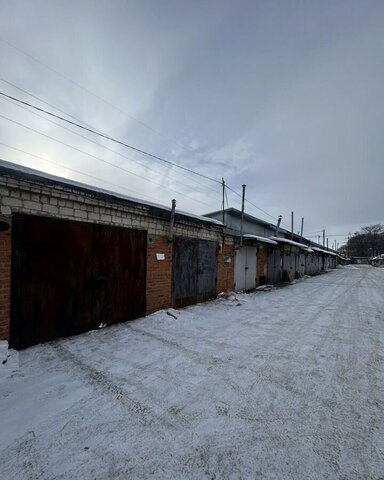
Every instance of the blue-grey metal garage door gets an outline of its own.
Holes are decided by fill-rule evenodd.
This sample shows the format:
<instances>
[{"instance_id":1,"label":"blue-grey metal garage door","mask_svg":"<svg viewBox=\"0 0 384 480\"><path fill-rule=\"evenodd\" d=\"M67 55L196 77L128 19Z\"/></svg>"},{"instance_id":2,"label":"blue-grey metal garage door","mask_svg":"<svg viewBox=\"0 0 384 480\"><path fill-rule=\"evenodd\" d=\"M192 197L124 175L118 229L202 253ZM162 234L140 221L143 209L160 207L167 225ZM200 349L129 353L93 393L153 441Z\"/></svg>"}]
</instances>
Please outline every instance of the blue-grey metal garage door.
<instances>
[{"instance_id":1,"label":"blue-grey metal garage door","mask_svg":"<svg viewBox=\"0 0 384 480\"><path fill-rule=\"evenodd\" d=\"M205 301L216 296L216 291L217 246L215 242L181 237L175 237L173 243L173 304L175 308L179 308L196 303Z\"/></svg>"},{"instance_id":2,"label":"blue-grey metal garage door","mask_svg":"<svg viewBox=\"0 0 384 480\"><path fill-rule=\"evenodd\" d=\"M282 278L282 254L280 248L272 248L268 255L268 283L275 284L281 282Z\"/></svg>"}]
</instances>

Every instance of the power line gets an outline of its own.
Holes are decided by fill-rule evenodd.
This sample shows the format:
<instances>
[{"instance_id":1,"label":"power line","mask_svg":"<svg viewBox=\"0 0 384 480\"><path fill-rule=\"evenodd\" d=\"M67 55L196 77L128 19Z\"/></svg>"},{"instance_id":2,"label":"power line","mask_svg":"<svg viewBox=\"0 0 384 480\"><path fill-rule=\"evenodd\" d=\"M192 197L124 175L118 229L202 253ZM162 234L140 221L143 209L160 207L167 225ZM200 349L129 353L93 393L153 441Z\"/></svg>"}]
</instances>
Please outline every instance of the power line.
<instances>
[{"instance_id":1,"label":"power line","mask_svg":"<svg viewBox=\"0 0 384 480\"><path fill-rule=\"evenodd\" d=\"M125 116L141 125L154 133L170 140L171 138L158 131L149 125L124 111L124 110L114 104L110 101L101 96L96 94L76 81L55 69L51 67L37 58L30 54L17 47L3 38L0 37L0 41L41 65L45 68L49 70L82 90L88 94L96 98L102 102L117 110ZM176 141L175 143L185 150L191 152L192 150L186 147L182 144Z\"/></svg>"},{"instance_id":2,"label":"power line","mask_svg":"<svg viewBox=\"0 0 384 480\"><path fill-rule=\"evenodd\" d=\"M312 232L305 233L304 235L308 235L306 236L313 234L322 233L323 231L323 229L320 230Z\"/></svg>"},{"instance_id":3,"label":"power line","mask_svg":"<svg viewBox=\"0 0 384 480\"><path fill-rule=\"evenodd\" d=\"M115 154L118 155L143 167L150 170L156 172L145 164L125 155L118 151L110 148L95 141L73 130L53 121L50 119L26 107L7 98L3 97L3 100L10 102L11 104L23 109L30 113L51 123L56 126L65 130L90 142ZM208 187L204 186L196 180L192 179L200 188L208 191ZM184 175L182 175L183 178L188 178ZM211 188L208 192L212 193ZM29 93L23 90L25 93L29 94ZM62 112L67 115L69 115L65 112Z\"/></svg>"},{"instance_id":4,"label":"power line","mask_svg":"<svg viewBox=\"0 0 384 480\"><path fill-rule=\"evenodd\" d=\"M122 171L135 176L144 180L150 183L152 183L166 190L173 192L191 199L196 202L209 206L211 206L207 203L197 199L195 199L184 193L165 187L160 183L154 181L140 175L136 173L114 164L113 163L96 156L64 142L41 132L37 130L27 126L10 118L0 114L0 117L15 124L27 129L56 142L68 147L83 154L91 157L97 160L110 165Z\"/></svg>"},{"instance_id":5,"label":"power line","mask_svg":"<svg viewBox=\"0 0 384 480\"><path fill-rule=\"evenodd\" d=\"M126 191L132 193L145 197L153 201L153 198L149 196L133 190L128 189L118 184L113 183L100 178L69 167L65 165L47 159L38 155L33 154L24 150L14 147L0 141L0 145L21 153L23 153L30 156L43 161L66 169L73 172L102 182L121 189Z\"/></svg>"},{"instance_id":6,"label":"power line","mask_svg":"<svg viewBox=\"0 0 384 480\"><path fill-rule=\"evenodd\" d=\"M166 136L149 125L129 114L122 109L103 97L96 94L76 81L48 65L32 55L24 51L3 38L0 37L0 41L22 54L31 59L62 78L108 105L119 111L130 119L135 121L151 131L167 139ZM214 182L221 184L219 180L213 178L192 170L160 157L115 139L92 128L84 127L76 123L27 103L15 98L0 92L0 94L7 97L41 111L49 115L54 116L59 119L66 122L71 123L76 126L114 142L118 143L139 153L169 164L193 174ZM247 199L245 201L269 217L276 220L276 218ZM44 102L59 111L79 121L85 125L87 124L73 116L68 114L48 103ZM176 142L182 149L194 152L181 143ZM26 93L24 90L3 79L0 79L5 82ZM239 193L227 187L234 193L241 197ZM284 221L282 224L290 228ZM31 94L30 95L37 99L39 98Z\"/></svg>"},{"instance_id":7,"label":"power line","mask_svg":"<svg viewBox=\"0 0 384 480\"><path fill-rule=\"evenodd\" d=\"M0 95L11 100L39 111L89 132L138 152L171 165L212 181L221 185L220 181L213 178L192 170L186 167L182 166L158 156L132 146L126 143L92 129L84 126L36 106L0 91ZM95 158L106 163L108 163L116 168L124 170L124 169L102 159L56 139L34 129L2 115L0 115L3 118L14 123L60 143L68 147ZM246 198L247 203L248 203L271 218L276 220L276 218ZM229 190L238 196L241 197L239 193L227 185L226 186ZM143 178L148 181L145 177L141 177L138 174L125 170L129 173ZM184 193L173 191L179 194L186 196ZM206 203L193 199L207 205ZM161 184L160 187L165 188ZM286 225L283 221L282 223Z\"/></svg>"},{"instance_id":8,"label":"power line","mask_svg":"<svg viewBox=\"0 0 384 480\"><path fill-rule=\"evenodd\" d=\"M0 78L0 81L7 84L20 91L41 102L60 112L90 128L94 128L94 130L98 130L96 128L92 127L88 124L80 119L62 110L58 107L52 104L29 92L9 81L3 78Z\"/></svg>"},{"instance_id":9,"label":"power line","mask_svg":"<svg viewBox=\"0 0 384 480\"><path fill-rule=\"evenodd\" d=\"M148 152L116 139L103 133L99 132L92 128L87 127L49 111L0 91L1 96L46 114L84 130L118 144L126 147L134 151L181 169L193 174L221 185L221 181L195 171ZM2 115L0 115L3 118L31 130L52 140L56 141L76 150L110 164L116 168L122 168L83 151L79 149L33 129ZM258 210L262 212L269 217L275 220L276 218L246 198L247 203L251 205ZM227 185L226 186L229 190L238 196L241 197L239 193ZM140 176L132 172L127 171L129 173ZM184 196L181 192L175 192ZM289 229L289 226L283 222L281 223L285 224ZM204 202L198 201L201 203L206 203Z\"/></svg>"},{"instance_id":10,"label":"power line","mask_svg":"<svg viewBox=\"0 0 384 480\"><path fill-rule=\"evenodd\" d=\"M348 233L346 234L326 234L326 237L337 237L335 236L341 237L345 237L349 235ZM313 235L307 234L304 236L311 237L316 237L320 235ZM322 233L322 230L321 231Z\"/></svg>"},{"instance_id":11,"label":"power line","mask_svg":"<svg viewBox=\"0 0 384 480\"><path fill-rule=\"evenodd\" d=\"M212 181L221 185L221 181L195 171L186 167L182 166L163 158L133 146L103 133L101 133L91 128L83 126L78 123L58 115L19 99L13 96L5 94L4 92L0 92L2 96L10 99L51 116L58 119L82 129L91 133L99 136L108 140L126 147L132 150L147 156L158 160L197 175L201 177Z\"/></svg>"},{"instance_id":12,"label":"power line","mask_svg":"<svg viewBox=\"0 0 384 480\"><path fill-rule=\"evenodd\" d=\"M278 219L261 208L256 205L252 202L246 198L245 197L245 201L249 204L269 217L276 221ZM237 196L241 198L242 196L241 194L226 184L226 188L236 195ZM288 225L283 222L280 222L283 224L290 228Z\"/></svg>"},{"instance_id":13,"label":"power line","mask_svg":"<svg viewBox=\"0 0 384 480\"><path fill-rule=\"evenodd\" d=\"M198 172L191 169L170 161L158 156L135 147L103 133L97 131L92 128L87 127L49 111L10 95L0 91L0 95L21 104L46 114L82 129L123 146L128 148L134 151L181 169L193 174L221 185L221 181ZM259 210L269 217L276 220L276 217L275 217L253 203L250 200L246 199L247 203L248 203L258 210ZM232 188L227 185L225 186L237 196L241 197L241 195ZM42 132L36 132L40 134Z\"/></svg>"},{"instance_id":14,"label":"power line","mask_svg":"<svg viewBox=\"0 0 384 480\"><path fill-rule=\"evenodd\" d=\"M84 125L96 131L100 132L98 129L80 119L50 103L26 90L3 78L0 78L0 82L1 81L7 84L41 102L62 113L68 117L72 118L78 121ZM89 137L84 137L70 129L67 130L92 142L104 148L116 153L121 156L137 163L147 168L147 166L133 159L115 151L88 138ZM53 122L44 116L38 114L30 109L17 104L9 99L3 98L6 100L20 108L22 108L31 113L45 119L47 121L49 121L55 125L64 128L66 127L63 126ZM191 181L203 188L207 190L209 188L204 186L192 177L183 176L183 178L187 178Z\"/></svg>"}]
</instances>

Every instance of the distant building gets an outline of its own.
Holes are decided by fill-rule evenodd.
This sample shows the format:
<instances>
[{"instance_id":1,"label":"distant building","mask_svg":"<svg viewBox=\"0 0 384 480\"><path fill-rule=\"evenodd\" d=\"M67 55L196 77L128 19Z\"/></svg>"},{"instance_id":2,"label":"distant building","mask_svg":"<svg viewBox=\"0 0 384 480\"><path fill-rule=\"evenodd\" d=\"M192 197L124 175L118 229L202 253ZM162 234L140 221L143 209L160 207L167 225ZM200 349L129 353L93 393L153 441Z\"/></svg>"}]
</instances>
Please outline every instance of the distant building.
<instances>
[{"instance_id":1,"label":"distant building","mask_svg":"<svg viewBox=\"0 0 384 480\"><path fill-rule=\"evenodd\" d=\"M350 260L350 263L354 265L369 265L370 263L370 257L362 257L352 256Z\"/></svg>"}]
</instances>

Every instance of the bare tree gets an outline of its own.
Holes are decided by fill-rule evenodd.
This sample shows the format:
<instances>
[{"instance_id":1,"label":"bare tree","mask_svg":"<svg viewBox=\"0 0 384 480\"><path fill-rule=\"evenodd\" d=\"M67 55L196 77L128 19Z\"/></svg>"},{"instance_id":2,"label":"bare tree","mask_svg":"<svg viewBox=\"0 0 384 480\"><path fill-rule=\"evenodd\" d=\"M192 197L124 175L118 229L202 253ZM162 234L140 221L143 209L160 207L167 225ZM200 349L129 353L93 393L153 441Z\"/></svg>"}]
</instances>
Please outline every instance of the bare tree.
<instances>
[{"instance_id":1,"label":"bare tree","mask_svg":"<svg viewBox=\"0 0 384 480\"><path fill-rule=\"evenodd\" d=\"M384 225L380 224L373 225L362 227L360 232L355 232L353 236L348 240L347 245L343 249L348 251L350 256L372 257L384 252Z\"/></svg>"}]
</instances>

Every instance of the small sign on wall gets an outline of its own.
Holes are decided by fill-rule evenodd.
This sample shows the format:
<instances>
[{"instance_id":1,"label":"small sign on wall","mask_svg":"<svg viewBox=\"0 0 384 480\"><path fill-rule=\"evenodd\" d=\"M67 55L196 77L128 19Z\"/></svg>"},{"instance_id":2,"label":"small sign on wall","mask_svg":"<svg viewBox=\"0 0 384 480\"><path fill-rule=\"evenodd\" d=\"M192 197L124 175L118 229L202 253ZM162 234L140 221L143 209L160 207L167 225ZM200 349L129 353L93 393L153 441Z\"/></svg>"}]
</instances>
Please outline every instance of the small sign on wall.
<instances>
[{"instance_id":1,"label":"small sign on wall","mask_svg":"<svg viewBox=\"0 0 384 480\"><path fill-rule=\"evenodd\" d=\"M156 253L156 259L159 261L164 261L165 259L165 254L163 253Z\"/></svg>"},{"instance_id":2,"label":"small sign on wall","mask_svg":"<svg viewBox=\"0 0 384 480\"><path fill-rule=\"evenodd\" d=\"M230 256L224 256L224 263L228 264L232 263L230 262L232 261Z\"/></svg>"}]
</instances>

